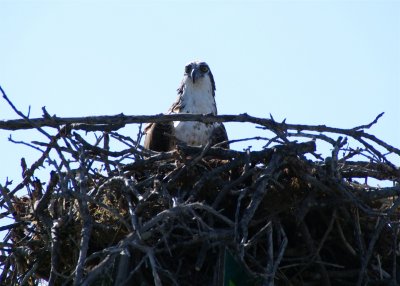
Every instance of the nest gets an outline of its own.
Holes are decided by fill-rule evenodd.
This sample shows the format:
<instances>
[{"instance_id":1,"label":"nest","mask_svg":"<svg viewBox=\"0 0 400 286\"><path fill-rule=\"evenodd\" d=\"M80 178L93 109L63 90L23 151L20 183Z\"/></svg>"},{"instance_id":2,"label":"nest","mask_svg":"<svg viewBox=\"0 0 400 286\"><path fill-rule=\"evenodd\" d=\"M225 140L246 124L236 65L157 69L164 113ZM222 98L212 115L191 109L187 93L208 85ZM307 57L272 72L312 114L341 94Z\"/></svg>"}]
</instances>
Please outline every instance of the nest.
<instances>
[{"instance_id":1,"label":"nest","mask_svg":"<svg viewBox=\"0 0 400 286\"><path fill-rule=\"evenodd\" d=\"M39 285L44 279L50 285L316 285L383 285L399 283L397 262L399 258L398 231L400 171L375 147L368 143L361 148L350 148L347 141L351 134L334 140L321 133L312 135L317 139L304 142L289 141L290 133L282 133L282 125L276 124L272 131L279 135L267 141L270 145L259 151L236 151L207 146L203 147L177 146L176 150L163 154L141 149L138 142L114 132L101 132L94 143L89 143L71 127L62 129L47 143L35 143L45 148L41 157L29 169L22 159L23 181L11 190L11 183L1 186L3 215L10 216L14 220L1 228L9 231L2 244L1 269L0 281L2 285ZM332 144L332 154L324 158L316 152L317 142L322 139ZM48 162L49 178L46 183L35 176L37 169ZM109 145L110 138L126 144L128 148L121 151L111 151ZM379 187L369 182L373 178L393 183L384 187ZM16 195L20 189L26 189L27 195ZM400 155L397 149L387 144L395 155ZM368 160L353 160L358 155Z\"/></svg>"}]
</instances>

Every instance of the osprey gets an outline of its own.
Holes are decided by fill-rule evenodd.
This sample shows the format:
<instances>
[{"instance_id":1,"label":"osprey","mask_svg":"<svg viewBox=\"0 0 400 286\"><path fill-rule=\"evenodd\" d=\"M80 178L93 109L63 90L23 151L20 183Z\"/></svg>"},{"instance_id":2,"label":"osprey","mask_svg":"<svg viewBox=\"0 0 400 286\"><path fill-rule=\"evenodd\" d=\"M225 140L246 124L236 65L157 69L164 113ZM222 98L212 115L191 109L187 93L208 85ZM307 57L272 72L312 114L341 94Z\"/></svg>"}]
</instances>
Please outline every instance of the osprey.
<instances>
[{"instance_id":1,"label":"osprey","mask_svg":"<svg viewBox=\"0 0 400 286\"><path fill-rule=\"evenodd\" d=\"M204 146L209 142L214 145L228 140L225 128L222 123L204 123L192 121L176 121L164 123L152 123L147 125L145 129L146 139L145 137L144 147L155 151L169 151L174 149L177 142L182 142L188 145L195 146ZM170 108L167 113L170 114L183 113L206 114L217 115L217 109L215 99L215 82L210 69L207 63L199 61L193 61L186 65L183 79L178 90L178 97L176 101ZM229 145L226 141L221 147L229 149Z\"/></svg>"}]
</instances>

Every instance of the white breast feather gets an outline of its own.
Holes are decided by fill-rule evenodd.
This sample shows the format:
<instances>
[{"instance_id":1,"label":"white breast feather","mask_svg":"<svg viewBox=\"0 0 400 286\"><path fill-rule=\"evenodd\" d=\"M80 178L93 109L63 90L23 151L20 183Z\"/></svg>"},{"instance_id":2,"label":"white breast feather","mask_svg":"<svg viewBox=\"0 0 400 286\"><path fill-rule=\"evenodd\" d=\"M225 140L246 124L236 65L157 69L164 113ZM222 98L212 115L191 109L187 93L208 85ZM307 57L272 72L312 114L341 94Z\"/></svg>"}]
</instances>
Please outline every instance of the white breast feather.
<instances>
[{"instance_id":1,"label":"white breast feather","mask_svg":"<svg viewBox=\"0 0 400 286\"><path fill-rule=\"evenodd\" d=\"M183 93L183 108L179 111L181 113L210 114L208 113L217 114L214 96L212 93L212 86L209 78L205 77L198 80L194 86L190 78L187 81ZM216 124L206 124L199 122L186 122L174 121L175 135L177 139L184 142L189 145L198 146L207 144L208 141Z\"/></svg>"}]
</instances>

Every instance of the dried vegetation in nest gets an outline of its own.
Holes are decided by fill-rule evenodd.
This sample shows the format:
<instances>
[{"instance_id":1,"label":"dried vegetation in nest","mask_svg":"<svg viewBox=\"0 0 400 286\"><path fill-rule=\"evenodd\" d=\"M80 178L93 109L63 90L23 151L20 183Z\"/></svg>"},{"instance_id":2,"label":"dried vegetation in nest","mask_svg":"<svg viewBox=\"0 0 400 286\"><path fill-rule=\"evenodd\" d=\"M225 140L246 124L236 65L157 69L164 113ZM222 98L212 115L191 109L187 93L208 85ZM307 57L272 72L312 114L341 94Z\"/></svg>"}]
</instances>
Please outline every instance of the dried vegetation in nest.
<instances>
[{"instance_id":1,"label":"dried vegetation in nest","mask_svg":"<svg viewBox=\"0 0 400 286\"><path fill-rule=\"evenodd\" d=\"M15 109L24 119L2 122L2 129L35 128L48 138L48 142L23 143L41 151L41 156L29 168L22 158L23 179L14 187L9 181L0 186L1 195L2 221L8 216L13 222L2 223L1 230L9 230L1 245L1 285L38 285L45 280L50 285L223 285L224 281L238 284L237 279L247 279L248 285L396 285L398 281L399 236L400 170L392 162L399 159L400 150L365 132L378 118L370 124L349 129L339 129L323 126L294 125L256 118L244 114L236 116L183 115L131 116L66 119L51 117L47 113L40 119L28 119ZM253 138L266 141L266 147L259 151L237 151L208 146L202 148L182 146L168 153L158 153L140 149L140 135L134 140L115 132L126 123L167 121L173 119L186 120L252 122L272 133L271 138ZM241 272L240 277L230 276L226 263L226 253L232 254ZM316 151L321 141L331 144L331 156L324 157ZM96 133L96 142L89 143L78 130ZM35 173L44 165L48 173L47 183ZM371 183L372 179L384 180L386 187L379 187ZM123 143L119 151L114 150L109 140ZM56 128L55 134L48 133L46 126ZM300 137L310 141L296 142ZM23 189L27 195L16 195Z\"/></svg>"}]
</instances>

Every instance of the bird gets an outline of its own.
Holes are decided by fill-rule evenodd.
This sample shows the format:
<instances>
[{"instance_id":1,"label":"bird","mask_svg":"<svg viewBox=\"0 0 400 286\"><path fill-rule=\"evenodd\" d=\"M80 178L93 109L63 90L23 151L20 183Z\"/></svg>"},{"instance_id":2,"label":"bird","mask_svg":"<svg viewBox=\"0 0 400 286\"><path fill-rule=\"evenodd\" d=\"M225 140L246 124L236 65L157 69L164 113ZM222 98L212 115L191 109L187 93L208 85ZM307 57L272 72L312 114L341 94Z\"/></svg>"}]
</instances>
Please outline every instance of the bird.
<instances>
[{"instance_id":1,"label":"bird","mask_svg":"<svg viewBox=\"0 0 400 286\"><path fill-rule=\"evenodd\" d=\"M175 121L163 123L151 123L146 126L144 130L145 136L144 147L153 151L164 152L170 151L175 149L177 143L184 143L190 146L204 146L208 144L214 145L219 143L222 148L229 149L228 136L225 128L223 124L218 122L212 123L205 123L194 121ZM202 114L210 114L217 115L217 108L215 98L215 94L216 88L214 78L209 66L206 62L197 60L185 64L184 75L180 85L177 90L178 96L176 100L169 109L167 114L179 114L183 113Z\"/></svg>"}]
</instances>

